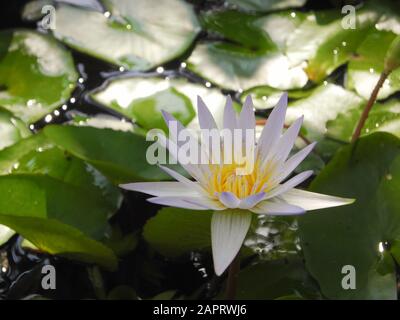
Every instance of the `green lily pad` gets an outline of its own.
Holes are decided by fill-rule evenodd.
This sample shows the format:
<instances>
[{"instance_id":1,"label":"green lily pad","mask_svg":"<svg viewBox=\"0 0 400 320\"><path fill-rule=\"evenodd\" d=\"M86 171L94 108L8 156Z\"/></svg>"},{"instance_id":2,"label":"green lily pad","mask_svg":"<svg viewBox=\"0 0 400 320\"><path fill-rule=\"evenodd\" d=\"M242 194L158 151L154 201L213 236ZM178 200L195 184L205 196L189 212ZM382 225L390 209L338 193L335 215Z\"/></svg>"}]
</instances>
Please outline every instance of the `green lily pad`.
<instances>
[{"instance_id":1,"label":"green lily pad","mask_svg":"<svg viewBox=\"0 0 400 320\"><path fill-rule=\"evenodd\" d=\"M57 22L57 27L53 32L56 38L64 42L75 49L125 68L135 70L147 70L171 60L179 56L188 49L200 29L195 14L190 4L180 0L108 0L103 2L108 11L104 13L86 8L67 5L59 5L56 12Z\"/></svg>"},{"instance_id":2,"label":"green lily pad","mask_svg":"<svg viewBox=\"0 0 400 320\"><path fill-rule=\"evenodd\" d=\"M115 183L125 183L135 181L149 181L170 180L171 178L156 165L150 164L146 158L147 148L155 142L145 140L143 136L135 133L88 127L51 125L44 128L44 132L50 141L60 148L85 161L92 165Z\"/></svg>"},{"instance_id":3,"label":"green lily pad","mask_svg":"<svg viewBox=\"0 0 400 320\"><path fill-rule=\"evenodd\" d=\"M199 129L199 126L194 106L197 106L197 96L201 96L216 120L217 124L222 124L223 110L226 100L226 96L216 89L189 82L185 79L179 78L166 79L156 78L146 78L135 77L131 78L112 79L102 90L95 92L91 95L95 101L121 113L137 121L139 125L146 129L157 128L165 128L160 111L162 109L168 111L185 125L192 129Z\"/></svg>"},{"instance_id":4,"label":"green lily pad","mask_svg":"<svg viewBox=\"0 0 400 320\"><path fill-rule=\"evenodd\" d=\"M30 131L22 121L16 117L14 117L11 113L4 109L0 108L0 138L1 136L0 145L0 150L11 145L20 140L30 135Z\"/></svg>"},{"instance_id":5,"label":"green lily pad","mask_svg":"<svg viewBox=\"0 0 400 320\"><path fill-rule=\"evenodd\" d=\"M321 140L327 132L327 122L336 118L341 113L347 112L349 110L360 108L365 102L358 96L352 92L344 89L342 87L332 84L327 84L319 87L308 97L290 103L287 111L286 118L287 125L291 123L304 114L304 122L303 127L305 130L305 135L311 140Z\"/></svg>"},{"instance_id":6,"label":"green lily pad","mask_svg":"<svg viewBox=\"0 0 400 320\"><path fill-rule=\"evenodd\" d=\"M53 219L46 219L41 217L8 215L0 214L0 223L14 230L33 243L39 249L50 254L63 256L63 257L88 263L96 263L110 270L115 270L117 266L117 259L113 251L99 242L89 238L77 229Z\"/></svg>"},{"instance_id":7,"label":"green lily pad","mask_svg":"<svg viewBox=\"0 0 400 320\"><path fill-rule=\"evenodd\" d=\"M384 63L386 54L393 40L396 38L396 34L390 31L381 31L375 30L369 34L365 40L360 46L357 51L357 56L350 61L348 68L348 73L346 86L351 89L353 89L361 96L366 99L369 98L379 78L381 73L384 69ZM383 99L387 97L400 89L400 68L397 68L392 72L384 83L378 94L378 99Z\"/></svg>"},{"instance_id":8,"label":"green lily pad","mask_svg":"<svg viewBox=\"0 0 400 320\"><path fill-rule=\"evenodd\" d=\"M197 45L188 60L188 66L191 70L219 86L226 89L241 91L257 86L267 86L284 90L303 87L308 79L301 64L292 65L286 55L286 41L301 23L306 16L302 13L280 12L264 16L249 14L232 10L227 11L207 12L202 15L203 27L210 32L218 34L230 42L217 42L205 43Z\"/></svg>"},{"instance_id":9,"label":"green lily pad","mask_svg":"<svg viewBox=\"0 0 400 320\"><path fill-rule=\"evenodd\" d=\"M29 30L0 31L0 105L27 123L34 122L38 120L66 101L75 87L78 75L75 69L71 54L56 42L52 37Z\"/></svg>"},{"instance_id":10,"label":"green lily pad","mask_svg":"<svg viewBox=\"0 0 400 320\"><path fill-rule=\"evenodd\" d=\"M201 16L203 27L210 32L219 34L221 36L247 48L253 50L257 50L261 52L267 52L271 50L277 50L277 46L270 37L260 26L264 24L262 20L266 20L256 15L247 14L233 10L228 10L226 11L210 11L205 13Z\"/></svg>"},{"instance_id":11,"label":"green lily pad","mask_svg":"<svg viewBox=\"0 0 400 320\"><path fill-rule=\"evenodd\" d=\"M388 132L400 137L400 103L396 100L392 99L384 103L375 103L371 110L361 133L363 135L369 134L378 131ZM327 136L344 141L350 142L352 135L359 120L362 112L365 106L365 103L358 108L352 109L338 115L336 119L327 122Z\"/></svg>"},{"instance_id":12,"label":"green lily pad","mask_svg":"<svg viewBox=\"0 0 400 320\"><path fill-rule=\"evenodd\" d=\"M148 221L144 228L144 237L148 243L160 253L168 257L177 257L185 253L196 250L211 249L211 223L212 211L200 211L175 208L164 208L158 212L157 216Z\"/></svg>"},{"instance_id":13,"label":"green lily pad","mask_svg":"<svg viewBox=\"0 0 400 320\"><path fill-rule=\"evenodd\" d=\"M263 12L267 11L284 9L294 7L299 7L303 6L306 2L306 0L227 0L227 2L238 7L239 8L246 11L259 11Z\"/></svg>"},{"instance_id":14,"label":"green lily pad","mask_svg":"<svg viewBox=\"0 0 400 320\"><path fill-rule=\"evenodd\" d=\"M93 167L52 145L43 134L40 133L20 141L14 145L0 151L0 188L1 196L5 198L0 205L0 211L6 215L4 224L14 229L8 229L8 236L22 228L21 234L38 249L51 253L57 253L60 248L66 252L77 253L86 250L84 244L79 251L72 247L68 250L69 237L72 244L82 238L89 247L98 248L99 252L88 253L88 257L74 255L74 258L86 262L88 258L93 262L100 263L107 267L111 265L101 260L107 258L109 249L102 249L104 246L93 239L103 240L108 226L107 220L119 208L122 198L117 188L111 185L105 177ZM66 234L60 236L66 244L51 244L53 228L66 228ZM26 230L25 223L32 221L41 225L37 236L33 229ZM46 240L46 233L50 231L50 237ZM100 255L96 260L92 255ZM40 239L39 243L34 240Z\"/></svg>"},{"instance_id":15,"label":"green lily pad","mask_svg":"<svg viewBox=\"0 0 400 320\"><path fill-rule=\"evenodd\" d=\"M311 297L315 298L318 295L312 285L308 274L302 262L296 259L280 260L262 262L245 268L239 273L236 299L253 300L267 300L276 299L285 296L294 296L298 299Z\"/></svg>"},{"instance_id":16,"label":"green lily pad","mask_svg":"<svg viewBox=\"0 0 400 320\"><path fill-rule=\"evenodd\" d=\"M324 295L332 299L397 299L396 273L393 258L398 262L400 222L400 209L398 199L398 192L400 185L400 140L389 133L375 133L360 139L354 144L343 147L311 184L311 191L357 199L352 205L321 210L306 214L299 219L299 229L307 267L313 276L318 281ZM345 265L355 267L355 287L349 289L342 286L343 278L350 273L344 269ZM389 253L393 257L384 256Z\"/></svg>"}]
</instances>

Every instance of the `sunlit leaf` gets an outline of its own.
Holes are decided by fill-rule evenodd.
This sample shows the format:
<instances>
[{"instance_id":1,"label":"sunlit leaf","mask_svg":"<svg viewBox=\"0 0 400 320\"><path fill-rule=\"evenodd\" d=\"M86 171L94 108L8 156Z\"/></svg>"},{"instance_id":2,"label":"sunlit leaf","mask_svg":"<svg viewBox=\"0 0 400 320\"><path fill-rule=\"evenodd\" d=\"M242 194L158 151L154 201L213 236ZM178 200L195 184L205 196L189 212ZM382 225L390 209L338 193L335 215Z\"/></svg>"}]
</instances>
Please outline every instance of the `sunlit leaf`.
<instances>
[{"instance_id":1,"label":"sunlit leaf","mask_svg":"<svg viewBox=\"0 0 400 320\"><path fill-rule=\"evenodd\" d=\"M86 8L67 5L59 5L56 12L57 22L57 27L54 31L54 36L76 49L125 68L137 70L146 70L171 60L182 54L190 45L196 36L199 30L198 22L191 6L186 2L179 0L108 0L104 2L107 11L104 13Z\"/></svg>"},{"instance_id":2,"label":"sunlit leaf","mask_svg":"<svg viewBox=\"0 0 400 320\"><path fill-rule=\"evenodd\" d=\"M39 119L59 106L69 98L72 91L75 87L78 76L74 66L71 54L56 42L52 37L28 30L17 30L0 32L0 105L8 110L26 122L33 122Z\"/></svg>"}]
</instances>

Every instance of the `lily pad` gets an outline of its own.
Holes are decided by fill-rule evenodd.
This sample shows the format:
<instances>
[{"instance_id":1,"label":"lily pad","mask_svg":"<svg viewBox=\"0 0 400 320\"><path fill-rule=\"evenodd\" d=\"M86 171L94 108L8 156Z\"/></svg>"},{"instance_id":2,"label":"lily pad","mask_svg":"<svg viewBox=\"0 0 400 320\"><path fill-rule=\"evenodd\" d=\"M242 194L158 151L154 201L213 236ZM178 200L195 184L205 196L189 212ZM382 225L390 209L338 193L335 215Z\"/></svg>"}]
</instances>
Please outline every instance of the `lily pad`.
<instances>
[{"instance_id":1,"label":"lily pad","mask_svg":"<svg viewBox=\"0 0 400 320\"><path fill-rule=\"evenodd\" d=\"M361 135L369 134L378 131L388 132L400 137L400 103L394 99L384 103L375 103L370 112L361 133ZM327 125L327 136L344 141L350 142L352 135L359 120L362 112L365 105L361 105L360 108L351 109L346 112L339 114L337 118L328 122Z\"/></svg>"},{"instance_id":2,"label":"lily pad","mask_svg":"<svg viewBox=\"0 0 400 320\"><path fill-rule=\"evenodd\" d=\"M195 14L190 4L180 0L108 0L103 2L107 10L104 14L100 12L86 8L67 5L59 5L56 12L57 20L57 27L54 31L54 36L73 48L127 69L138 70L147 70L171 60L179 56L188 49L200 29Z\"/></svg>"},{"instance_id":3,"label":"lily pad","mask_svg":"<svg viewBox=\"0 0 400 320\"><path fill-rule=\"evenodd\" d=\"M357 51L357 56L350 61L348 68L347 87L356 91L361 96L366 99L369 98L384 68L384 62L386 54L392 42L396 38L396 34L390 31L381 31L375 30L369 34L365 40L360 46ZM400 68L398 68L392 72L384 83L378 94L378 99L383 99L387 97L400 89Z\"/></svg>"},{"instance_id":4,"label":"lily pad","mask_svg":"<svg viewBox=\"0 0 400 320\"><path fill-rule=\"evenodd\" d=\"M400 227L400 209L398 199L398 192L400 180L400 140L389 133L375 133L359 139L356 143L342 148L312 183L310 189L313 191L357 199L353 205L326 209L304 215L299 220L299 229L307 268L319 283L324 295L332 299L397 299L395 268L393 258L399 263L398 246ZM344 267L348 270L354 268L354 286L350 289L342 285L343 278L350 273Z\"/></svg>"},{"instance_id":5,"label":"lily pad","mask_svg":"<svg viewBox=\"0 0 400 320\"><path fill-rule=\"evenodd\" d=\"M0 204L0 212L6 212L12 214L17 212L37 214L37 210L33 207L33 203L38 203L44 215L71 224L89 236L99 239L103 238L107 225L107 220L118 208L121 202L121 196L118 190L113 186L94 168L80 160L64 152L47 141L43 135L39 134L23 140L11 147L5 149L0 152L0 189L4 188L3 195L9 197L10 192L13 196ZM46 202L41 206L40 201L31 195L36 192L40 198L43 194ZM28 208L32 204L32 211ZM31 191L25 194L26 189ZM29 199L23 200L26 195ZM21 204L27 204L27 208Z\"/></svg>"},{"instance_id":6,"label":"lily pad","mask_svg":"<svg viewBox=\"0 0 400 320\"><path fill-rule=\"evenodd\" d=\"M92 165L115 183L125 183L135 181L148 181L171 180L170 176L163 171L156 165L150 164L146 158L146 153L149 146L154 142L148 141L141 135L135 133L119 131L115 131L111 129L101 129L90 127L66 126L52 125L44 128L44 132L51 142L60 148L85 161Z\"/></svg>"},{"instance_id":7,"label":"lily pad","mask_svg":"<svg viewBox=\"0 0 400 320\"><path fill-rule=\"evenodd\" d=\"M237 299L252 300L266 300L277 299L283 296L294 296L298 299L307 298L316 298L318 295L302 262L296 259L284 260L266 261L247 267L240 272L238 279Z\"/></svg>"},{"instance_id":8,"label":"lily pad","mask_svg":"<svg viewBox=\"0 0 400 320\"><path fill-rule=\"evenodd\" d=\"M248 11L260 11L262 12L274 10L284 9L292 7L299 7L303 6L306 2L306 0L227 0L227 2L232 4L243 10Z\"/></svg>"},{"instance_id":9,"label":"lily pad","mask_svg":"<svg viewBox=\"0 0 400 320\"><path fill-rule=\"evenodd\" d=\"M157 216L148 221L144 228L144 237L146 241L160 253L168 257L176 257L194 250L211 249L211 223L212 211L201 211L172 208L164 208L158 212Z\"/></svg>"},{"instance_id":10,"label":"lily pad","mask_svg":"<svg viewBox=\"0 0 400 320\"><path fill-rule=\"evenodd\" d=\"M118 262L116 257L112 250L99 242L89 238L77 229L56 220L30 216L17 216L0 214L0 223L7 226L20 234L34 244L39 249L50 254L63 256L63 257L88 263L96 263L110 270L115 270Z\"/></svg>"},{"instance_id":11,"label":"lily pad","mask_svg":"<svg viewBox=\"0 0 400 320\"><path fill-rule=\"evenodd\" d=\"M210 109L217 123L222 124L223 109L226 100L226 96L216 89L189 82L185 79L181 78L164 79L158 78L148 78L135 77L129 78L112 79L102 90L93 93L92 97L95 101L121 113L136 121L146 129L157 128L165 128L161 118L160 108L170 112L185 125L192 129L200 129L196 115L197 96L201 96L204 101ZM149 110L148 103L155 107ZM160 96L164 99L158 103Z\"/></svg>"},{"instance_id":12,"label":"lily pad","mask_svg":"<svg viewBox=\"0 0 400 320\"><path fill-rule=\"evenodd\" d=\"M327 132L327 122L336 118L341 113L343 113L349 110L360 108L364 103L363 99L352 92L344 89L342 87L332 84L327 84L319 87L308 97L290 103L287 111L286 120L288 125L304 114L304 126L307 138L314 140L321 140Z\"/></svg>"},{"instance_id":13,"label":"lily pad","mask_svg":"<svg viewBox=\"0 0 400 320\"><path fill-rule=\"evenodd\" d=\"M66 101L75 87L78 76L70 53L61 46L50 36L27 30L0 31L0 105L27 123L34 122L38 120Z\"/></svg>"},{"instance_id":14,"label":"lily pad","mask_svg":"<svg viewBox=\"0 0 400 320\"><path fill-rule=\"evenodd\" d=\"M20 140L30 135L30 131L22 121L16 117L11 114L11 113L4 109L0 108L0 150L11 145Z\"/></svg>"}]
</instances>

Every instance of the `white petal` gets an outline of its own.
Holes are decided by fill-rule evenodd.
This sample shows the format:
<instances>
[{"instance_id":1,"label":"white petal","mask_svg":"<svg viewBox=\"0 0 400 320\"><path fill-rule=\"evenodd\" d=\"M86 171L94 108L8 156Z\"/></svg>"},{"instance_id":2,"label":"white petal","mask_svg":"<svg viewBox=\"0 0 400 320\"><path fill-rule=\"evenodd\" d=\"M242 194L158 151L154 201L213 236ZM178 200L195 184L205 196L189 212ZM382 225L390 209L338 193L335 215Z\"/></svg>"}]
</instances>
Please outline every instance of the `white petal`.
<instances>
[{"instance_id":1,"label":"white petal","mask_svg":"<svg viewBox=\"0 0 400 320\"><path fill-rule=\"evenodd\" d=\"M308 178L313 174L313 170L310 170L302 172L301 173L295 176L284 183L278 186L271 191L267 193L267 194L264 199L269 199L277 196L295 187L299 184L306 180Z\"/></svg>"},{"instance_id":2,"label":"white petal","mask_svg":"<svg viewBox=\"0 0 400 320\"><path fill-rule=\"evenodd\" d=\"M163 166L160 165L159 167L172 177L178 181L186 185L189 189L194 190L195 190L201 194L204 194L205 192L203 188L198 184L192 181L175 171L167 167Z\"/></svg>"},{"instance_id":3,"label":"white petal","mask_svg":"<svg viewBox=\"0 0 400 320\"><path fill-rule=\"evenodd\" d=\"M201 129L217 129L217 126L213 117L211 113L200 96L197 96L197 100L198 118Z\"/></svg>"},{"instance_id":4,"label":"white petal","mask_svg":"<svg viewBox=\"0 0 400 320\"><path fill-rule=\"evenodd\" d=\"M208 157L207 153L202 145L194 135L177 120L170 114L168 112L162 111L162 114L167 125L169 130L169 134L170 140L166 139L168 143L175 144L178 149L187 143L188 143L187 139L192 142L196 142L198 144L197 146L200 153L199 155L193 154L188 155L191 157L188 165L193 164L199 164L203 159L207 161ZM173 155L178 161L182 165L184 165L182 159L179 159L179 155L173 154L177 151L172 151ZM186 138L183 141L178 138L183 130L185 131L185 135L181 134ZM171 153L170 145L167 146Z\"/></svg>"},{"instance_id":5,"label":"white petal","mask_svg":"<svg viewBox=\"0 0 400 320\"><path fill-rule=\"evenodd\" d=\"M256 124L255 118L255 114L253 108L253 104L252 100L251 95L248 95L243 105L239 118L239 126L242 130L251 129L253 130L255 127L255 122Z\"/></svg>"},{"instance_id":6,"label":"white petal","mask_svg":"<svg viewBox=\"0 0 400 320\"><path fill-rule=\"evenodd\" d=\"M247 211L237 211L225 210L223 211L215 212L212 217L211 223L211 227L212 249L215 273L219 276L223 273L233 260L240 250L250 226L252 214Z\"/></svg>"},{"instance_id":7,"label":"white petal","mask_svg":"<svg viewBox=\"0 0 400 320\"><path fill-rule=\"evenodd\" d=\"M285 117L286 113L287 103L288 97L286 92L281 97L276 107L272 111L262 132L258 144L259 150L263 159L266 157L273 147L277 142L281 135L284 124Z\"/></svg>"},{"instance_id":8,"label":"white petal","mask_svg":"<svg viewBox=\"0 0 400 320\"><path fill-rule=\"evenodd\" d=\"M186 195L197 196L200 194L195 190L189 189L188 186L180 182L141 182L137 183L131 183L118 185L122 188L128 190L140 192L156 196L173 196Z\"/></svg>"},{"instance_id":9,"label":"white petal","mask_svg":"<svg viewBox=\"0 0 400 320\"><path fill-rule=\"evenodd\" d=\"M354 199L344 198L338 197L317 193L307 191L298 189L292 189L278 196L285 201L291 204L302 207L306 210L313 210L332 207L350 204L354 202Z\"/></svg>"},{"instance_id":10,"label":"white petal","mask_svg":"<svg viewBox=\"0 0 400 320\"><path fill-rule=\"evenodd\" d=\"M279 140L279 141L276 147L275 146L276 151L275 155L276 159L281 161L285 161L289 155L293 147L302 125L304 116L302 116L295 121L285 132Z\"/></svg>"},{"instance_id":11,"label":"white petal","mask_svg":"<svg viewBox=\"0 0 400 320\"><path fill-rule=\"evenodd\" d=\"M226 103L224 110L223 121L223 127L229 129L233 130L236 128L238 128L237 117L235 110L233 108L233 103L231 98L228 94L227 98Z\"/></svg>"},{"instance_id":12,"label":"white petal","mask_svg":"<svg viewBox=\"0 0 400 320\"><path fill-rule=\"evenodd\" d=\"M157 197L146 199L150 202L157 204L182 208L197 210L221 210L226 209L217 202L218 201L213 201L204 197L179 196L170 196L168 197Z\"/></svg>"},{"instance_id":13,"label":"white petal","mask_svg":"<svg viewBox=\"0 0 400 320\"><path fill-rule=\"evenodd\" d=\"M276 215L296 215L305 213L305 210L301 207L290 204L284 202L268 201L263 201L259 203L259 204L249 210L255 213L261 214Z\"/></svg>"},{"instance_id":14,"label":"white petal","mask_svg":"<svg viewBox=\"0 0 400 320\"><path fill-rule=\"evenodd\" d=\"M316 142L314 142L305 147L290 158L284 163L281 174L280 175L280 181L281 181L291 174L294 169L304 160L313 149L316 144Z\"/></svg>"},{"instance_id":15,"label":"white petal","mask_svg":"<svg viewBox=\"0 0 400 320\"><path fill-rule=\"evenodd\" d=\"M253 207L258 203L263 200L264 196L265 198L265 194L264 192L260 192L260 193L249 196L245 198L240 201L239 208L244 209L249 209Z\"/></svg>"},{"instance_id":16,"label":"white petal","mask_svg":"<svg viewBox=\"0 0 400 320\"><path fill-rule=\"evenodd\" d=\"M198 181L202 183L205 183L204 174L201 170L203 168L207 169L209 168L201 165L200 165L188 163L189 164L183 164L183 161L179 161L179 158L178 147L176 143L162 135L158 136L158 142L162 147L168 149L170 154L169 155L173 160L177 162L194 178Z\"/></svg>"},{"instance_id":17,"label":"white petal","mask_svg":"<svg viewBox=\"0 0 400 320\"><path fill-rule=\"evenodd\" d=\"M225 207L233 209L238 207L240 203L240 201L233 193L229 192L221 192L218 196L220 201Z\"/></svg>"}]
</instances>

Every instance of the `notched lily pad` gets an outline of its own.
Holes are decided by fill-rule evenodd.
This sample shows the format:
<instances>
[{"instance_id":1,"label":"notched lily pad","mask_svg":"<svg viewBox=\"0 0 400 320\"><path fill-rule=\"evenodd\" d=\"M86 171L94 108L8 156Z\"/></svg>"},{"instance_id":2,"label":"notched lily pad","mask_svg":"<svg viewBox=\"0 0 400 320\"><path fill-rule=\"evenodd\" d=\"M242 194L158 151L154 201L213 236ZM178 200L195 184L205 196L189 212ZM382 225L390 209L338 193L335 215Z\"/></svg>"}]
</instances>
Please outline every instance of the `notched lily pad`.
<instances>
[{"instance_id":1,"label":"notched lily pad","mask_svg":"<svg viewBox=\"0 0 400 320\"><path fill-rule=\"evenodd\" d=\"M55 41L52 37L29 30L0 31L0 105L27 123L34 122L38 120L66 101L75 87L78 76L70 53Z\"/></svg>"},{"instance_id":2,"label":"notched lily pad","mask_svg":"<svg viewBox=\"0 0 400 320\"><path fill-rule=\"evenodd\" d=\"M199 31L197 19L190 4L180 0L108 0L103 2L108 11L103 13L86 8L67 5L59 5L56 12L57 20L57 27L54 31L54 36L77 50L84 52L119 66L134 70L147 70L171 60L182 54L190 45Z\"/></svg>"}]
</instances>

